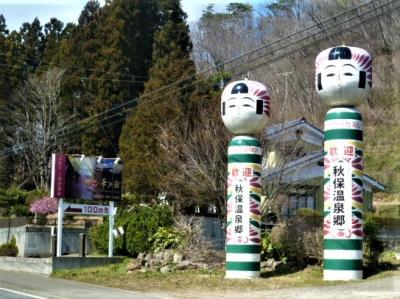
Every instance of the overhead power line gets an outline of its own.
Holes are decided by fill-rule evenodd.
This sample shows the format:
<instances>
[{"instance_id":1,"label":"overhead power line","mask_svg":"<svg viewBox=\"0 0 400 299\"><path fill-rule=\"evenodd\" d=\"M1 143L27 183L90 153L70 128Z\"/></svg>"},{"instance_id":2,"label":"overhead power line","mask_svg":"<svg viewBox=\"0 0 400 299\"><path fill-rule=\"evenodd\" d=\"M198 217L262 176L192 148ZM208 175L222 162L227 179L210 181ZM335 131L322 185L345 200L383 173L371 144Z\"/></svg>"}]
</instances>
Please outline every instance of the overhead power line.
<instances>
[{"instance_id":1,"label":"overhead power line","mask_svg":"<svg viewBox=\"0 0 400 299\"><path fill-rule=\"evenodd\" d=\"M227 71L231 71L236 69L246 63L246 70L253 70L264 66L295 53L304 51L304 50L342 33L347 32L373 21L400 8L400 0L375 0L351 9L347 11L316 24L289 35L274 42L265 45L234 58L220 64ZM186 80L190 84L194 84L202 80L206 80L206 77L199 78L195 81L189 81L196 76L192 76L186 78L165 86L151 93L144 94L141 98L149 97L156 93L172 87L178 83L182 83ZM114 110L124 108L125 102L117 107L108 110L84 120L80 123L84 123L89 120L108 113ZM149 104L154 101L158 100L161 96L145 101ZM138 98L133 100L126 102L126 106L131 105L132 101L137 102ZM204 75L211 70L206 70L198 74ZM215 67L211 69L215 71L220 67ZM235 61L239 62L236 64L231 64ZM258 61L264 58L262 62Z\"/></svg>"},{"instance_id":2,"label":"overhead power line","mask_svg":"<svg viewBox=\"0 0 400 299\"><path fill-rule=\"evenodd\" d=\"M360 27L392 12L400 8L400 0L374 0L353 8L333 17L289 35L274 42L266 44L256 49L250 51L232 60L222 63L224 68L230 70L239 75L245 74L247 72L276 61L292 54L301 53L307 48L325 41L330 42L333 37L355 29Z\"/></svg>"},{"instance_id":3,"label":"overhead power line","mask_svg":"<svg viewBox=\"0 0 400 299\"><path fill-rule=\"evenodd\" d=\"M305 28L271 43L266 44L255 49L221 63L197 74L174 82L149 93L142 95L141 99L151 97L145 103L149 104L158 100L177 91L174 87L176 86L180 89L186 88L202 81L208 80L206 75L212 75L223 67L224 71L232 71L237 70L233 74L242 74L250 70L256 69L296 53L301 52L324 41L329 41L333 37L355 29L374 21L400 8L400 0L374 0L353 8L319 23ZM113 119L112 124L124 121L125 113L121 113L133 108L139 100L136 98L82 120L77 123L66 128L53 138L61 138L68 135L67 129L74 134L88 127L99 124L91 120L96 119L101 122ZM0 155L10 151L10 147L0 152ZM237 69L241 66L243 70ZM161 91L165 93L160 96ZM152 97L157 94L157 97Z\"/></svg>"}]
</instances>

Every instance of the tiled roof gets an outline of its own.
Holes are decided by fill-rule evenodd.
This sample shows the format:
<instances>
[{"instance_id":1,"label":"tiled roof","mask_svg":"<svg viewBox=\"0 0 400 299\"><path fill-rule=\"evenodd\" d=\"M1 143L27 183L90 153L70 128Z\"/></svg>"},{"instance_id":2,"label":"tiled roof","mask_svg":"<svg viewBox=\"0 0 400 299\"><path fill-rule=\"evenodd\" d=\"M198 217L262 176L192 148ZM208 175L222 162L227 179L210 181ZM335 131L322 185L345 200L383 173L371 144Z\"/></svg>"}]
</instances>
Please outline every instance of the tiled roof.
<instances>
[{"instance_id":1,"label":"tiled roof","mask_svg":"<svg viewBox=\"0 0 400 299\"><path fill-rule=\"evenodd\" d=\"M316 127L310 123L304 118L301 118L293 120L283 123L275 124L270 126L265 130L265 134L264 136L268 138L286 131L297 127L300 126L308 127L310 129L314 130L319 133L323 136L324 134L322 130Z\"/></svg>"},{"instance_id":2,"label":"tiled roof","mask_svg":"<svg viewBox=\"0 0 400 299\"><path fill-rule=\"evenodd\" d=\"M264 169L262 172L262 176L263 180L267 181L271 181L278 177L282 176L282 174L288 174L294 171L298 171L298 170L306 167L312 165L312 163L323 162L324 154L322 150L311 152L304 156L289 162L285 165L279 168L275 169ZM374 187L382 191L386 189L385 185L381 183L367 174L363 174L363 180L366 181ZM323 175L323 167L321 164L321 179Z\"/></svg>"}]
</instances>

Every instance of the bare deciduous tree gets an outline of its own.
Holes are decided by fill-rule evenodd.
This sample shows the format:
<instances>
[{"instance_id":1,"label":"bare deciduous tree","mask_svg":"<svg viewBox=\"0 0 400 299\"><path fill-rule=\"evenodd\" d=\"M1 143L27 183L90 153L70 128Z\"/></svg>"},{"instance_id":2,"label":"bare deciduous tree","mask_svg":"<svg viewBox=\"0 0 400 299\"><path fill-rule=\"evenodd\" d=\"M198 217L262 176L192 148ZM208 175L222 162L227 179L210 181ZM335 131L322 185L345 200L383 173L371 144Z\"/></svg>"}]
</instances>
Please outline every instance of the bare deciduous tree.
<instances>
[{"instance_id":1,"label":"bare deciduous tree","mask_svg":"<svg viewBox=\"0 0 400 299\"><path fill-rule=\"evenodd\" d=\"M225 218L226 214L227 149L231 136L221 121L219 105L215 104L200 110L195 121L195 125L190 134L183 134L185 125L180 122L172 122L161 127L160 141L163 152L163 166L168 168L168 174L162 183L164 191L175 199L174 205L177 210L181 210L191 205L214 204L220 213L221 218ZM282 194L296 187L296 183L287 180L285 171L290 161L298 157L299 151L304 150L304 145L294 142L283 142L277 139L264 141L264 156L271 152L277 152L279 156L276 165L266 166L267 159L264 159L264 167L273 167L269 173L273 174L268 182L264 182L263 193L266 197L262 207L263 216L281 209L276 204Z\"/></svg>"},{"instance_id":2,"label":"bare deciduous tree","mask_svg":"<svg viewBox=\"0 0 400 299\"><path fill-rule=\"evenodd\" d=\"M184 134L185 129L181 123L175 121L166 125L161 128L160 142L164 153L164 161L169 173L162 185L166 193L171 195L176 199L175 204L176 208L180 209L195 204L214 204L225 216L226 202L226 169L227 147L229 140L229 136L228 132L223 125L219 114L219 110L214 107L210 107L199 111L193 130L188 134Z\"/></svg>"},{"instance_id":3,"label":"bare deciduous tree","mask_svg":"<svg viewBox=\"0 0 400 299\"><path fill-rule=\"evenodd\" d=\"M50 176L50 162L51 153L57 150L59 138L72 116L65 115L62 111L62 105L60 97L60 91L64 70L53 68L40 75L36 75L28 79L24 85L15 92L12 110L13 110L11 120L14 130L10 133L2 137L11 145L19 163L19 171L16 180L19 184L29 183L33 183L37 189L47 189Z\"/></svg>"}]
</instances>

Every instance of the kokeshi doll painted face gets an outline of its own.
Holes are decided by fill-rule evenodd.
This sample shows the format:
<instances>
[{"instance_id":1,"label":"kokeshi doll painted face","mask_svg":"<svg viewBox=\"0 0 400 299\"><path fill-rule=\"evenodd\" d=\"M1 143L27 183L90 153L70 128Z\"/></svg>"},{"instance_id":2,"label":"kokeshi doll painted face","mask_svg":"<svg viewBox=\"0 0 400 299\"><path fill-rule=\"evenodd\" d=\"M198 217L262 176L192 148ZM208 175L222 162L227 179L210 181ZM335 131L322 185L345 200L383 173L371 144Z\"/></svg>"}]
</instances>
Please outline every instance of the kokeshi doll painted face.
<instances>
[{"instance_id":1,"label":"kokeshi doll painted face","mask_svg":"<svg viewBox=\"0 0 400 299\"><path fill-rule=\"evenodd\" d=\"M221 109L222 119L226 127L234 134L258 134L266 127L270 113L270 98L267 88L262 84L258 82L249 80L242 80L240 81L235 81L226 86L222 94L221 101Z\"/></svg>"},{"instance_id":2,"label":"kokeshi doll painted face","mask_svg":"<svg viewBox=\"0 0 400 299\"><path fill-rule=\"evenodd\" d=\"M316 89L322 101L330 107L355 107L361 105L365 99L372 86L372 57L368 52L363 49L355 47L340 46L324 50L318 55L315 62L316 68Z\"/></svg>"}]
</instances>

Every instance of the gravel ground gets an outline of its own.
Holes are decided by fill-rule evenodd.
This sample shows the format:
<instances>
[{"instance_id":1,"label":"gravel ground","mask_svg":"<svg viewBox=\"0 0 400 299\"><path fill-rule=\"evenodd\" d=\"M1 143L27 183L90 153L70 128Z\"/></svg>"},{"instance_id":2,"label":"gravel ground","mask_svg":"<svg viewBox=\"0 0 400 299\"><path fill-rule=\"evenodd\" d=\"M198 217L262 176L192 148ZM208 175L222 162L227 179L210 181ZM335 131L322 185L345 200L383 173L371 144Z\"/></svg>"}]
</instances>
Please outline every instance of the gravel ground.
<instances>
[{"instance_id":1,"label":"gravel ground","mask_svg":"<svg viewBox=\"0 0 400 299\"><path fill-rule=\"evenodd\" d=\"M284 298L309 299L352 299L361 298L366 299L370 298L389 299L400 299L400 271L397 271L396 275L385 278L354 283L349 283L332 286L309 287L259 291L244 291L239 293L238 291L232 292L228 291L223 293L222 292L206 293L202 292L197 294L192 293L172 294L179 298L189 298L193 299L202 298L210 298L249 299L261 298L265 299L269 298L278 299Z\"/></svg>"}]
</instances>

